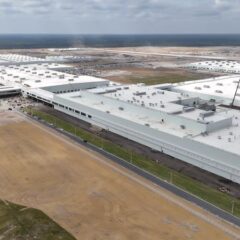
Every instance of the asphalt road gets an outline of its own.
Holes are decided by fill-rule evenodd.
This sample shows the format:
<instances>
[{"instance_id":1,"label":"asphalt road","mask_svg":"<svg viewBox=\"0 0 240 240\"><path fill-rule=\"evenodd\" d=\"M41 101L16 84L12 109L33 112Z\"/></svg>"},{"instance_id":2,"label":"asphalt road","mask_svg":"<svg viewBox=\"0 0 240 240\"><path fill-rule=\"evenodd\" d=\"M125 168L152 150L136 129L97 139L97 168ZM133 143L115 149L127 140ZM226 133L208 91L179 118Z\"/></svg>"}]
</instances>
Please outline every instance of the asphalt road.
<instances>
[{"instance_id":1,"label":"asphalt road","mask_svg":"<svg viewBox=\"0 0 240 240\"><path fill-rule=\"evenodd\" d=\"M183 198L188 201L193 203L213 214L219 217L224 220L229 222L239 227L240 227L240 218L237 217L199 198L187 192L168 182L161 179L142 169L108 152L89 143L85 142L80 138L73 135L65 131L56 128L44 122L35 119L30 117L30 118L43 124L47 126L68 137L81 145L90 149L100 154L123 167L128 169L150 181L159 186L173 193L178 196Z\"/></svg>"}]
</instances>

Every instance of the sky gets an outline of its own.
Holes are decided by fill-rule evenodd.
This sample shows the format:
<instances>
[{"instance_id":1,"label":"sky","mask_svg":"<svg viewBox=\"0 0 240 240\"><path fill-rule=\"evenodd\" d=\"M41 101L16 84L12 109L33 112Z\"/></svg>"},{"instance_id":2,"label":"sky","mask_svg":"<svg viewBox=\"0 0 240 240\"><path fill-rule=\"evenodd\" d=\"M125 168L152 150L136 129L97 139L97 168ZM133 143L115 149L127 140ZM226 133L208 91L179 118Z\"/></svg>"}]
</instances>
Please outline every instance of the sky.
<instances>
[{"instance_id":1,"label":"sky","mask_svg":"<svg viewBox=\"0 0 240 240\"><path fill-rule=\"evenodd\" d=\"M183 34L188 33L240 33L240 0L0 0L0 34L11 33L25 33L30 34L35 33L68 34L166 34L179 33Z\"/></svg>"}]
</instances>

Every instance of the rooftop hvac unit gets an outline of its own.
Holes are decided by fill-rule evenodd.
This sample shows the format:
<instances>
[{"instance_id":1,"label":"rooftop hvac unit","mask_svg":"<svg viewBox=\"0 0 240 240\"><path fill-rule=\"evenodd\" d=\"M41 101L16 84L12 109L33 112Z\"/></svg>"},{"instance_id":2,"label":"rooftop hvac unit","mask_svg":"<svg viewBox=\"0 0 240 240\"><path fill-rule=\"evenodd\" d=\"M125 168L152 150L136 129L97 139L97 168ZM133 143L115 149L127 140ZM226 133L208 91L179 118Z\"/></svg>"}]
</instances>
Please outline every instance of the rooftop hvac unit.
<instances>
[{"instance_id":1,"label":"rooftop hvac unit","mask_svg":"<svg viewBox=\"0 0 240 240\"><path fill-rule=\"evenodd\" d=\"M208 117L214 115L214 112L212 111L205 111L207 112L203 112L198 115L202 118Z\"/></svg>"},{"instance_id":2,"label":"rooftop hvac unit","mask_svg":"<svg viewBox=\"0 0 240 240\"><path fill-rule=\"evenodd\" d=\"M146 92L137 92L133 95L139 96L146 95Z\"/></svg>"},{"instance_id":3,"label":"rooftop hvac unit","mask_svg":"<svg viewBox=\"0 0 240 240\"><path fill-rule=\"evenodd\" d=\"M197 87L196 85L195 89L198 90L202 90L202 88L201 87Z\"/></svg>"},{"instance_id":4,"label":"rooftop hvac unit","mask_svg":"<svg viewBox=\"0 0 240 240\"><path fill-rule=\"evenodd\" d=\"M124 108L123 107L119 107L119 109L120 111L124 111Z\"/></svg>"},{"instance_id":5,"label":"rooftop hvac unit","mask_svg":"<svg viewBox=\"0 0 240 240\"><path fill-rule=\"evenodd\" d=\"M185 107L187 106L183 107L183 111L186 112L194 111L196 109L193 107Z\"/></svg>"}]
</instances>

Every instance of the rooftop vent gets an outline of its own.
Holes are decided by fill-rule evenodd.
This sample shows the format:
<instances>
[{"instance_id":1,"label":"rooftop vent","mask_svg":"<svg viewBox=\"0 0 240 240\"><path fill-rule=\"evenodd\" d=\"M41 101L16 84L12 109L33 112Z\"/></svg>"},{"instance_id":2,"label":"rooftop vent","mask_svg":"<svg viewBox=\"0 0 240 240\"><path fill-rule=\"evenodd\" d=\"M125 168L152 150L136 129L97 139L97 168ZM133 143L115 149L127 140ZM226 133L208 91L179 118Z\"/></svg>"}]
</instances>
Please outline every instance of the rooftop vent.
<instances>
[{"instance_id":1,"label":"rooftop vent","mask_svg":"<svg viewBox=\"0 0 240 240\"><path fill-rule=\"evenodd\" d=\"M193 107L184 106L183 109L184 112L188 112L193 111L196 109Z\"/></svg>"},{"instance_id":2,"label":"rooftop vent","mask_svg":"<svg viewBox=\"0 0 240 240\"><path fill-rule=\"evenodd\" d=\"M195 89L198 90L202 90L202 88L201 87L197 87L196 85Z\"/></svg>"}]
</instances>

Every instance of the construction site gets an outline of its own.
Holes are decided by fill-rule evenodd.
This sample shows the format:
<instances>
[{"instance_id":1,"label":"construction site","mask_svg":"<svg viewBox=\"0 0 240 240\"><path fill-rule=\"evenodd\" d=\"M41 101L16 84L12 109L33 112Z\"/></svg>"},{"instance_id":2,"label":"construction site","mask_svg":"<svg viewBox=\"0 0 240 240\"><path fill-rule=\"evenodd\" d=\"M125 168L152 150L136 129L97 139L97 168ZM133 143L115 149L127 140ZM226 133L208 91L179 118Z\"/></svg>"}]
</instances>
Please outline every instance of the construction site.
<instances>
[{"instance_id":1,"label":"construction site","mask_svg":"<svg viewBox=\"0 0 240 240\"><path fill-rule=\"evenodd\" d=\"M41 210L77 239L225 239L239 239L239 231L238 220L239 212L240 154L238 146L240 140L239 89L239 75L222 75L224 73L198 73L197 69L191 69L191 75L201 79L173 80L173 82L156 82L155 77L150 84L143 83L122 81L118 82L116 78L101 68L101 74L97 68L92 68L95 74L84 75L76 71L77 65L91 61L93 56L80 56L59 55L59 50L49 49L43 51L43 55L39 56L39 50L29 55L5 54L0 55L0 96L5 98L0 103L0 147L1 151L0 198L21 205ZM223 206L224 211L231 212L232 222L212 212L157 185L153 182L113 161L98 151L88 147L87 133L82 134L83 145L68 137L68 133L78 136L76 127L82 128L93 135L93 143L100 140L100 149L104 148L101 138L105 138L117 145L121 140L121 147L128 149L127 145L135 147L153 158L156 168L162 164L188 176L206 185L206 189L213 187L210 193L230 199L229 206ZM190 60L185 55L178 68L182 75L186 70ZM137 63L133 59L136 55L124 50L119 56L131 58L135 65L142 67L142 61ZM75 125L72 133L65 124L56 125L59 119ZM113 65L114 74L124 75L124 70ZM68 50L63 49L61 53L72 51L77 55L80 49ZM205 193L200 196L196 192L196 196L208 200ZM184 188L194 194L194 181L192 190ZM215 206L222 208L220 200ZM43 57L46 52L55 54ZM110 48L108 54L115 55ZM170 173L170 184L174 183ZM145 70L152 66L147 63ZM133 157L131 152L130 157L132 162Z\"/></svg>"}]
</instances>

